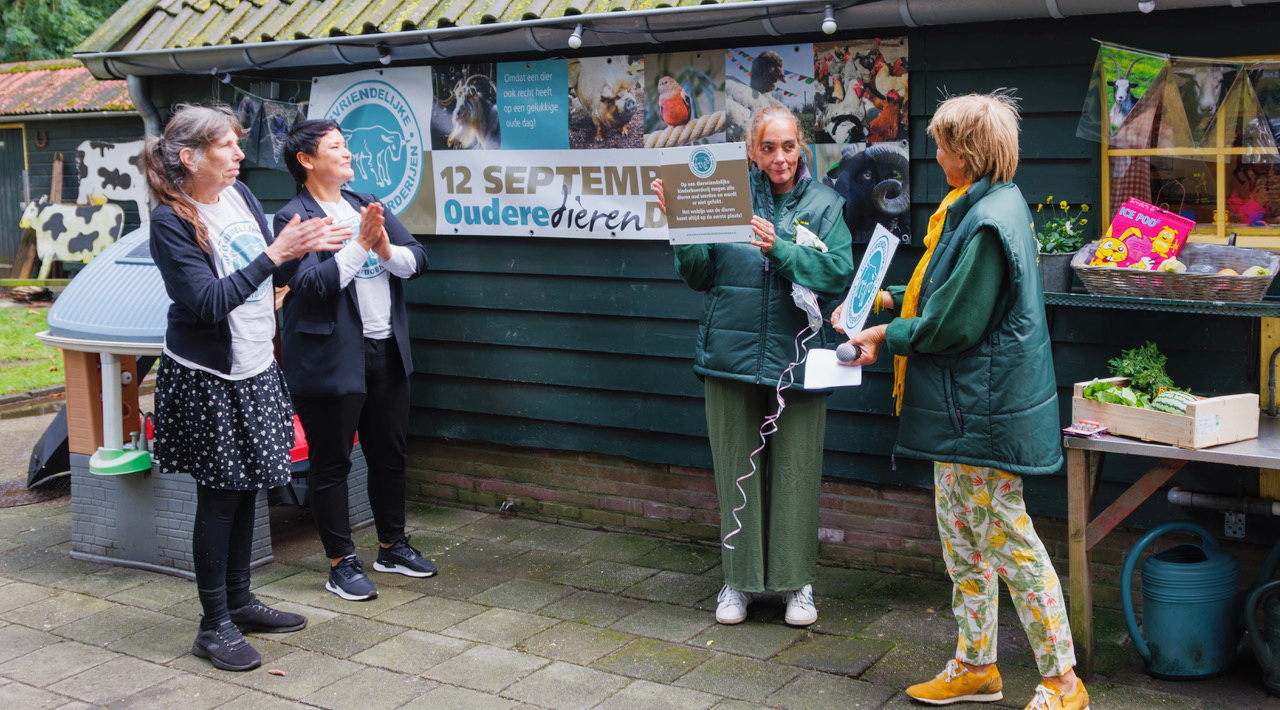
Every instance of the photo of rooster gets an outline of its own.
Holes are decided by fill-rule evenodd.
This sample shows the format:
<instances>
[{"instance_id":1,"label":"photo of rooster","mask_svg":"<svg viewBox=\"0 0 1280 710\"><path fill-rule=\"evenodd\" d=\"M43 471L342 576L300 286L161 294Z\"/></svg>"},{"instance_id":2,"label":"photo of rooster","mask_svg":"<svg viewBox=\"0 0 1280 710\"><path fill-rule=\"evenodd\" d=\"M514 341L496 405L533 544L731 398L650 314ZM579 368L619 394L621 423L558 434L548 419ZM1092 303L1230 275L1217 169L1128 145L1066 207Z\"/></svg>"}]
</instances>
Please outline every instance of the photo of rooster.
<instances>
[{"instance_id":1,"label":"photo of rooster","mask_svg":"<svg viewBox=\"0 0 1280 710\"><path fill-rule=\"evenodd\" d=\"M618 55L570 60L568 70L570 94L569 139L571 148L639 148L643 145L644 92L642 81L644 73L644 61L641 55Z\"/></svg>"},{"instance_id":2,"label":"photo of rooster","mask_svg":"<svg viewBox=\"0 0 1280 710\"><path fill-rule=\"evenodd\" d=\"M814 60L816 141L820 143L877 143L898 141L907 139L908 47L906 38L888 38L845 43L815 45Z\"/></svg>"},{"instance_id":3,"label":"photo of rooster","mask_svg":"<svg viewBox=\"0 0 1280 710\"><path fill-rule=\"evenodd\" d=\"M814 89L813 76L814 66L814 50L811 44L732 48L725 51L725 102L729 120L727 141L745 141L745 133L750 117L762 108L772 105L785 106L800 119L804 140L810 143L813 139Z\"/></svg>"},{"instance_id":4,"label":"photo of rooster","mask_svg":"<svg viewBox=\"0 0 1280 710\"><path fill-rule=\"evenodd\" d=\"M463 149L498 150L501 146L494 64L474 64L448 65L438 67L432 72L433 88L433 106L431 123L432 147L436 150Z\"/></svg>"},{"instance_id":5,"label":"photo of rooster","mask_svg":"<svg viewBox=\"0 0 1280 710\"><path fill-rule=\"evenodd\" d=\"M723 55L720 51L682 52L646 55L644 132L646 147L659 135L674 139L661 141L662 146L702 144L724 142L724 134L722 120L716 121L713 115L723 108L724 66ZM694 123L690 130L678 132L668 130L690 125L690 121Z\"/></svg>"}]
</instances>

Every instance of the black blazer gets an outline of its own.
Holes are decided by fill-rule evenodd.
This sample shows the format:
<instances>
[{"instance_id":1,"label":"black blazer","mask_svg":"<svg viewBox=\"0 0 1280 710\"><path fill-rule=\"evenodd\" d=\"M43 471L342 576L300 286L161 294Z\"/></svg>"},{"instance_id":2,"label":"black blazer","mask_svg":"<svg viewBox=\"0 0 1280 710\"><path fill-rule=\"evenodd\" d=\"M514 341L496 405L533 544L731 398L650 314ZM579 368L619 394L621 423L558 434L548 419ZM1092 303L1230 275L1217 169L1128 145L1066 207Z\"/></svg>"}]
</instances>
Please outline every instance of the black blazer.
<instances>
[{"instance_id":1,"label":"black blazer","mask_svg":"<svg viewBox=\"0 0 1280 710\"><path fill-rule=\"evenodd\" d=\"M282 334L282 365L290 393L300 396L333 396L365 393L363 327L354 282L339 289L339 271L334 252L312 252L290 266L289 290L283 305ZM406 374L413 373L406 309L401 279L389 273L392 330ZM300 193L275 214L274 226L278 233L296 213L304 220L327 215L304 186ZM426 250L388 210L385 224L391 243L411 250L417 266L413 279L424 273L427 266ZM344 190L340 193L357 211L377 198Z\"/></svg>"},{"instance_id":2,"label":"black blazer","mask_svg":"<svg viewBox=\"0 0 1280 710\"><path fill-rule=\"evenodd\" d=\"M181 217L168 205L160 205L151 212L150 231L150 254L160 270L167 293L172 301L168 313L165 341L168 349L185 359L223 373L229 373L232 366L231 335L227 316L247 299L268 276L275 276L277 286L283 285L287 272L278 269L265 252L245 267L222 278L218 277L214 256L203 251L197 243L195 226ZM274 241L274 232L268 228L261 205L244 184L237 181L234 186L256 219L268 246Z\"/></svg>"}]
</instances>

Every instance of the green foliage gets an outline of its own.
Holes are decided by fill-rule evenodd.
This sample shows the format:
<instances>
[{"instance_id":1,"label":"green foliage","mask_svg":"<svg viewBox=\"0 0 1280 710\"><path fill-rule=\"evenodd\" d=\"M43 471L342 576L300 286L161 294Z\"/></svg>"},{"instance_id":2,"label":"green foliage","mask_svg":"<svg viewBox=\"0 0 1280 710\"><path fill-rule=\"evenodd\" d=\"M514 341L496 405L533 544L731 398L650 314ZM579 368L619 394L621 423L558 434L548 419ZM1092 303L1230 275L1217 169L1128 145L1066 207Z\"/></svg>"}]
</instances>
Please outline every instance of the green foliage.
<instances>
[{"instance_id":1,"label":"green foliage","mask_svg":"<svg viewBox=\"0 0 1280 710\"><path fill-rule=\"evenodd\" d=\"M10 0L0 14L0 63L53 59L70 57L73 49L116 11L127 0Z\"/></svg>"},{"instance_id":2,"label":"green foliage","mask_svg":"<svg viewBox=\"0 0 1280 710\"><path fill-rule=\"evenodd\" d=\"M1108 363L1109 369L1114 376L1128 378L1133 389L1152 398L1163 389L1178 389L1164 369L1168 358L1160 353L1155 343L1147 340L1142 346L1122 352L1120 357L1111 359Z\"/></svg>"},{"instance_id":3,"label":"green foliage","mask_svg":"<svg viewBox=\"0 0 1280 710\"><path fill-rule=\"evenodd\" d=\"M37 333L47 329L47 307L34 308L0 308L0 395L13 394L64 382L61 355L57 349L45 345L33 336Z\"/></svg>"},{"instance_id":4,"label":"green foliage","mask_svg":"<svg viewBox=\"0 0 1280 710\"><path fill-rule=\"evenodd\" d=\"M1058 203L1052 203L1054 197L1050 196L1043 202L1036 205L1036 236L1039 252L1044 253L1069 253L1074 252L1083 246L1086 240L1088 219L1082 216L1090 210L1088 204L1081 204L1073 213L1067 201L1063 200Z\"/></svg>"},{"instance_id":5,"label":"green foliage","mask_svg":"<svg viewBox=\"0 0 1280 710\"><path fill-rule=\"evenodd\" d=\"M1145 393L1137 391L1130 387L1122 387L1113 382L1104 382L1096 379L1084 387L1082 393L1084 398L1106 403L1146 408L1150 407L1150 399Z\"/></svg>"}]
</instances>

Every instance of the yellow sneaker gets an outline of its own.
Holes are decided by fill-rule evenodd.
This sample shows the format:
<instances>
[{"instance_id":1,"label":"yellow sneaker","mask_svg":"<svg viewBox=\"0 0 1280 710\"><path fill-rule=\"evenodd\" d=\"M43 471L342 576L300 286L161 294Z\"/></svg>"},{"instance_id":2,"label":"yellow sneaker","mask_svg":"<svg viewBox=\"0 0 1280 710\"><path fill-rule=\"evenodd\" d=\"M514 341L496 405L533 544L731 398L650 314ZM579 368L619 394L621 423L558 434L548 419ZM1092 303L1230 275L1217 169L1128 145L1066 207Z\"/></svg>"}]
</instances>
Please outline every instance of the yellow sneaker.
<instances>
[{"instance_id":1,"label":"yellow sneaker","mask_svg":"<svg viewBox=\"0 0 1280 710\"><path fill-rule=\"evenodd\" d=\"M1002 682L998 669L993 664L985 674L978 674L969 670L956 659L951 659L941 673L932 680L909 687L905 692L912 698L924 703L934 705L945 705L962 702L993 702L1003 699Z\"/></svg>"},{"instance_id":2,"label":"yellow sneaker","mask_svg":"<svg viewBox=\"0 0 1280 710\"><path fill-rule=\"evenodd\" d=\"M1069 695L1065 695L1057 688L1049 685L1041 684L1037 686L1034 697L1024 710L1089 710L1090 701L1089 696L1083 682L1079 682L1076 691Z\"/></svg>"}]
</instances>

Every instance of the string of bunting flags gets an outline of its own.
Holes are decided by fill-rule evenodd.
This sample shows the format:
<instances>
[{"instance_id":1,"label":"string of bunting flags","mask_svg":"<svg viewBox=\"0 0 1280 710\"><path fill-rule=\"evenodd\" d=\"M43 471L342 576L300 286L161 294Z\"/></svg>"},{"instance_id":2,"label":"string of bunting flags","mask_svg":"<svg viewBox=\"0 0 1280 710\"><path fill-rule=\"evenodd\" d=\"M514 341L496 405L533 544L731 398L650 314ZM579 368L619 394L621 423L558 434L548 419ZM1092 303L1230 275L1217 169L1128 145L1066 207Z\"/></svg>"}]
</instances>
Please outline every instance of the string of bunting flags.
<instances>
[{"instance_id":1,"label":"string of bunting flags","mask_svg":"<svg viewBox=\"0 0 1280 710\"><path fill-rule=\"evenodd\" d=\"M1128 149L1168 148L1172 149L1243 148L1242 163L1278 163L1280 157L1280 61L1236 61L1176 56L1101 42L1092 77L1084 102L1076 136L1101 143L1104 137L1111 148ZM1223 153L1203 153L1197 158L1212 161L1232 160L1235 156Z\"/></svg>"}]
</instances>

